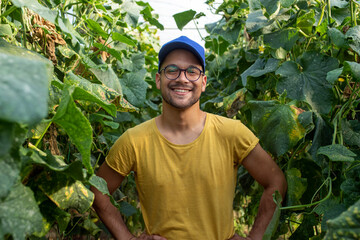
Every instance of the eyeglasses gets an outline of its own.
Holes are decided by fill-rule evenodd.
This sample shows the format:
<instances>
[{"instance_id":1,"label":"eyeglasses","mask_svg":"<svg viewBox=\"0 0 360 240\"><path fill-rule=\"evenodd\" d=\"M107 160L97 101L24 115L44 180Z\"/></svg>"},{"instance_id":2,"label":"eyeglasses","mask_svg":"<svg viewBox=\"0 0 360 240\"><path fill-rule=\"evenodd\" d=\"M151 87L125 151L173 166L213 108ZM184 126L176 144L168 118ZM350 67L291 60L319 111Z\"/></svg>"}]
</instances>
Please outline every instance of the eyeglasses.
<instances>
[{"instance_id":1,"label":"eyeglasses","mask_svg":"<svg viewBox=\"0 0 360 240\"><path fill-rule=\"evenodd\" d=\"M180 75L182 71L184 71L186 79L192 82L197 81L203 73L200 69L194 66L191 66L185 69L182 69L175 65L169 65L158 71L160 74L162 70L163 71L164 71L166 78L170 80L176 80Z\"/></svg>"}]
</instances>

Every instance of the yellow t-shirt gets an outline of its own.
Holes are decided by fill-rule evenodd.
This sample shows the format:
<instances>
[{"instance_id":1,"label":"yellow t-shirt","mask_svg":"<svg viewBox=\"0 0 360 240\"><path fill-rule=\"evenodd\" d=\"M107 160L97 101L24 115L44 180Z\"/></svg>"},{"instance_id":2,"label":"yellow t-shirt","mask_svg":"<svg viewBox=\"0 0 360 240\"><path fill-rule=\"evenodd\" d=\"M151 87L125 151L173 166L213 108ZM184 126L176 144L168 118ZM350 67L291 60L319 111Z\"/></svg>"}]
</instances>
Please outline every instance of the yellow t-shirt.
<instances>
[{"instance_id":1,"label":"yellow t-shirt","mask_svg":"<svg viewBox=\"0 0 360 240\"><path fill-rule=\"evenodd\" d=\"M111 149L106 159L108 165L125 177L130 171L134 171L139 198L147 233L160 235L170 240L190 239L199 240L224 240L232 237L234 233L232 209L236 183L237 167L258 142L258 138L245 126L239 121L207 113L204 129L198 138L190 144L178 145L172 143L162 136L157 127L154 119L148 121L128 130L119 138Z\"/></svg>"}]
</instances>

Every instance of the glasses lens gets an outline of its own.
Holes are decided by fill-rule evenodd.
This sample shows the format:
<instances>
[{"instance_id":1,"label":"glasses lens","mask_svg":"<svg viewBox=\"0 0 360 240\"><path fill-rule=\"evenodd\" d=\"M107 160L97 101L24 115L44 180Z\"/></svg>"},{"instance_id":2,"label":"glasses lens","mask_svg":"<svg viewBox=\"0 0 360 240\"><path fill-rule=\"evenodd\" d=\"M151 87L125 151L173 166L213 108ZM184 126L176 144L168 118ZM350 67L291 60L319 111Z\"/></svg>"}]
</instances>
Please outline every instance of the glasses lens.
<instances>
[{"instance_id":1,"label":"glasses lens","mask_svg":"<svg viewBox=\"0 0 360 240\"><path fill-rule=\"evenodd\" d=\"M170 66L167 66L164 70L166 77L171 80L175 80L180 74L180 70L177 66L173 65L168 65Z\"/></svg>"},{"instance_id":2,"label":"glasses lens","mask_svg":"<svg viewBox=\"0 0 360 240\"><path fill-rule=\"evenodd\" d=\"M190 67L188 68L187 68L185 74L188 80L192 81L196 81L200 76L201 72L200 69L199 69L195 67Z\"/></svg>"}]
</instances>

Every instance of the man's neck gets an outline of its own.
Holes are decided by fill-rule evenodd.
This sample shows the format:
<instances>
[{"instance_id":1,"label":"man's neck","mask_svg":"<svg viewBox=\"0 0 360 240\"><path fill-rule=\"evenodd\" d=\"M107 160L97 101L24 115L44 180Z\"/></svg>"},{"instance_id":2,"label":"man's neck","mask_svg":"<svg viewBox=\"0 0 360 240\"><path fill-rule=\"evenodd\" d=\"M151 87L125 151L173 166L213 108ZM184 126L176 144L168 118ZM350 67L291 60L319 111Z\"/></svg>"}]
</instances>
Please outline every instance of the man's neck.
<instances>
[{"instance_id":1,"label":"man's neck","mask_svg":"<svg viewBox=\"0 0 360 240\"><path fill-rule=\"evenodd\" d=\"M186 144L191 142L195 140L201 133L205 125L206 113L200 110L198 102L189 108L185 109L177 109L165 103L163 105L163 113L156 119L156 123L161 134L170 141L176 144Z\"/></svg>"}]
</instances>

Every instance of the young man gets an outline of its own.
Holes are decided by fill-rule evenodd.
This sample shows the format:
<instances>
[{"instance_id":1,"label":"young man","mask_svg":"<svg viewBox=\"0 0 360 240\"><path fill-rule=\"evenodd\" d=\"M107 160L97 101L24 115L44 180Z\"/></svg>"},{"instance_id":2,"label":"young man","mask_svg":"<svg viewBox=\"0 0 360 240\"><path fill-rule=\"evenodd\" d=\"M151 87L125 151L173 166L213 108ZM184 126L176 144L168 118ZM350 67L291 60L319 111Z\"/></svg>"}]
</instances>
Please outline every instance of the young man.
<instances>
[{"instance_id":1,"label":"young man","mask_svg":"<svg viewBox=\"0 0 360 240\"><path fill-rule=\"evenodd\" d=\"M103 222L116 239L125 240L135 239L186 240L261 239L271 219L275 209L272 194L277 190L284 196L286 189L286 181L281 170L266 152L262 149L253 133L240 122L201 111L199 101L201 93L205 91L207 79L205 72L205 53L201 45L183 36L164 45L159 52L159 70L156 76L156 84L163 97L163 111L161 115L126 131L113 146L97 174L107 181L110 194L117 189L127 174L134 171L142 211L147 231L137 238L128 231L119 212L110 202L108 197L93 189L95 196L94 207ZM248 171L264 188L256 220L248 237L243 238L234 233L232 208L236 182L237 167L242 164Z\"/></svg>"}]
</instances>

